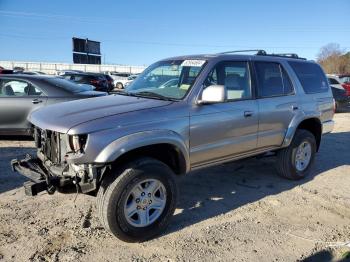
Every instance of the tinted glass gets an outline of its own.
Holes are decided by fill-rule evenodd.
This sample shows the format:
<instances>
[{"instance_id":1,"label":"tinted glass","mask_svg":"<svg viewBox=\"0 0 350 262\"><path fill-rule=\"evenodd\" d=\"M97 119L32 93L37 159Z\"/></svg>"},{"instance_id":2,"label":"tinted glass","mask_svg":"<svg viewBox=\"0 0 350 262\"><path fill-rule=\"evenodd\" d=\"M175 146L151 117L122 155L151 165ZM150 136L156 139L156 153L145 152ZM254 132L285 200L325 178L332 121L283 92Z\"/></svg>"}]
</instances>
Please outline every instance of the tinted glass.
<instances>
[{"instance_id":1,"label":"tinted glass","mask_svg":"<svg viewBox=\"0 0 350 262\"><path fill-rule=\"evenodd\" d=\"M65 90L66 91L74 93L78 93L81 92L86 91L86 87L80 85L68 80L61 78L48 78L43 80L49 84L54 86Z\"/></svg>"},{"instance_id":2,"label":"tinted glass","mask_svg":"<svg viewBox=\"0 0 350 262\"><path fill-rule=\"evenodd\" d=\"M258 97L269 97L287 95L293 93L293 87L291 83L290 79L288 75L284 69L279 63L269 62L255 62L255 66L257 75L258 87Z\"/></svg>"},{"instance_id":3,"label":"tinted glass","mask_svg":"<svg viewBox=\"0 0 350 262\"><path fill-rule=\"evenodd\" d=\"M289 63L295 72L306 94L307 93L314 93L327 92L328 90L328 85L326 77L323 72L319 65L312 63L300 62L296 62L292 61L294 62L289 62Z\"/></svg>"},{"instance_id":4,"label":"tinted glass","mask_svg":"<svg viewBox=\"0 0 350 262\"><path fill-rule=\"evenodd\" d=\"M290 79L287 73L283 67L281 67L282 71L283 84L284 88L284 93L285 95L292 94L294 93L294 89Z\"/></svg>"},{"instance_id":5,"label":"tinted glass","mask_svg":"<svg viewBox=\"0 0 350 262\"><path fill-rule=\"evenodd\" d=\"M328 78L329 83L332 84L340 84L336 79L332 78Z\"/></svg>"},{"instance_id":6,"label":"tinted glass","mask_svg":"<svg viewBox=\"0 0 350 262\"><path fill-rule=\"evenodd\" d=\"M227 100L246 99L251 98L251 93L250 78L249 67L247 62L224 62L216 66L209 74L205 82L205 86L214 85L225 85L227 92Z\"/></svg>"}]
</instances>

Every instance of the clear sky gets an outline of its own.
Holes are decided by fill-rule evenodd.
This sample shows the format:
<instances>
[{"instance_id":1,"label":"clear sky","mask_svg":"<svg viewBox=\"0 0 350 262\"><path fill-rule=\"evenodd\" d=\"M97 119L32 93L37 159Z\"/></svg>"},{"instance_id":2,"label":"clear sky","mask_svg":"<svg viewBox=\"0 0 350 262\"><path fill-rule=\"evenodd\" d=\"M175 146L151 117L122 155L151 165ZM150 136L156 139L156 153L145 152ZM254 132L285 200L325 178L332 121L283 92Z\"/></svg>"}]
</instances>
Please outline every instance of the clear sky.
<instances>
[{"instance_id":1,"label":"clear sky","mask_svg":"<svg viewBox=\"0 0 350 262\"><path fill-rule=\"evenodd\" d=\"M240 49L262 48L270 52L294 52L310 59L315 59L320 47L331 42L339 43L343 47L350 51L350 0L219 0L129 0L125 1L111 0L88 1L78 0L0 0L0 60L72 62L72 36L81 37L101 41L101 50L103 54L103 61L110 63L144 65L166 57L187 54L210 53Z\"/></svg>"}]
</instances>

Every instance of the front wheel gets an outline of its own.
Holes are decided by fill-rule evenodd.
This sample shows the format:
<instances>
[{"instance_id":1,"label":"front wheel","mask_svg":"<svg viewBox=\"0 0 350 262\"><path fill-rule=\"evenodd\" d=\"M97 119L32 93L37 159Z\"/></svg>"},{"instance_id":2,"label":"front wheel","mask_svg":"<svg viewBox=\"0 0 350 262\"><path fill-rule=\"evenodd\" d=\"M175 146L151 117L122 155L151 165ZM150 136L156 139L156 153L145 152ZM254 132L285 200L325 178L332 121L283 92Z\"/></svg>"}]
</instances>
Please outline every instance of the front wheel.
<instances>
[{"instance_id":1,"label":"front wheel","mask_svg":"<svg viewBox=\"0 0 350 262\"><path fill-rule=\"evenodd\" d=\"M149 158L142 158L129 164L119 172L112 174L103 181L98 193L97 200L100 219L105 228L121 240L128 242L141 242L149 239L157 235L163 231L168 224L175 210L177 195L177 189L174 177L175 175L167 165L157 160Z\"/></svg>"},{"instance_id":2,"label":"front wheel","mask_svg":"<svg viewBox=\"0 0 350 262\"><path fill-rule=\"evenodd\" d=\"M277 152L277 160L276 165L278 173L281 176L289 179L296 180L304 178L308 174L313 163L316 152L316 141L314 135L310 132L306 130L299 129L297 130L291 143L288 147L281 150Z\"/></svg>"}]
</instances>

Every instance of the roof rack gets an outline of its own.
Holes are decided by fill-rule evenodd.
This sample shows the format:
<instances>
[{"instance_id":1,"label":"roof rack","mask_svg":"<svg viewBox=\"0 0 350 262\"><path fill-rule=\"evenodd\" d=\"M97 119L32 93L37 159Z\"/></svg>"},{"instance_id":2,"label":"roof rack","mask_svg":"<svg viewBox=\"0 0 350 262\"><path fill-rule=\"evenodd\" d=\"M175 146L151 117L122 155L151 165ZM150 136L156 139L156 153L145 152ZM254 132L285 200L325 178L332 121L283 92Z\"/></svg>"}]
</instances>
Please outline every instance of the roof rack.
<instances>
[{"instance_id":1,"label":"roof rack","mask_svg":"<svg viewBox=\"0 0 350 262\"><path fill-rule=\"evenodd\" d=\"M293 53L280 53L276 54L272 53L273 54L268 54L265 50L259 49L253 49L251 50L239 50L229 51L218 53L221 54L226 54L239 53L252 52L256 52L255 56L256 55L265 56L284 57L284 58L287 57L297 59L298 59L306 60L306 58L299 57L297 54Z\"/></svg>"},{"instance_id":2,"label":"roof rack","mask_svg":"<svg viewBox=\"0 0 350 262\"><path fill-rule=\"evenodd\" d=\"M308 60L305 58L299 57L297 54L293 53L280 53L276 54L274 53L270 54L264 53L266 54L264 54L261 53L256 55L260 55L270 56L279 57L285 57L283 58L287 57L297 59Z\"/></svg>"},{"instance_id":3,"label":"roof rack","mask_svg":"<svg viewBox=\"0 0 350 262\"><path fill-rule=\"evenodd\" d=\"M267 54L265 50L257 49L253 49L249 50L239 50L229 51L218 53L219 54L224 54L237 53L252 52L256 52L256 55L265 55Z\"/></svg>"}]
</instances>

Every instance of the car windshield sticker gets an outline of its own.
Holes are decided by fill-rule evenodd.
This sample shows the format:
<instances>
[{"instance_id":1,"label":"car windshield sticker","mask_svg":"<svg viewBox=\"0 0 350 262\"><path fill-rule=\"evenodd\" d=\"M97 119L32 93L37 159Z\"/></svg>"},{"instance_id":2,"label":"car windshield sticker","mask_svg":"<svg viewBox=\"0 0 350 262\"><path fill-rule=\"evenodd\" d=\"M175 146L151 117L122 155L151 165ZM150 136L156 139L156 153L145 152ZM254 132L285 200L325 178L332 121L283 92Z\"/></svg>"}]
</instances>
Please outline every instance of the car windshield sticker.
<instances>
[{"instance_id":1,"label":"car windshield sticker","mask_svg":"<svg viewBox=\"0 0 350 262\"><path fill-rule=\"evenodd\" d=\"M184 60L181 65L183 67L200 67L207 61L203 60Z\"/></svg>"}]
</instances>

